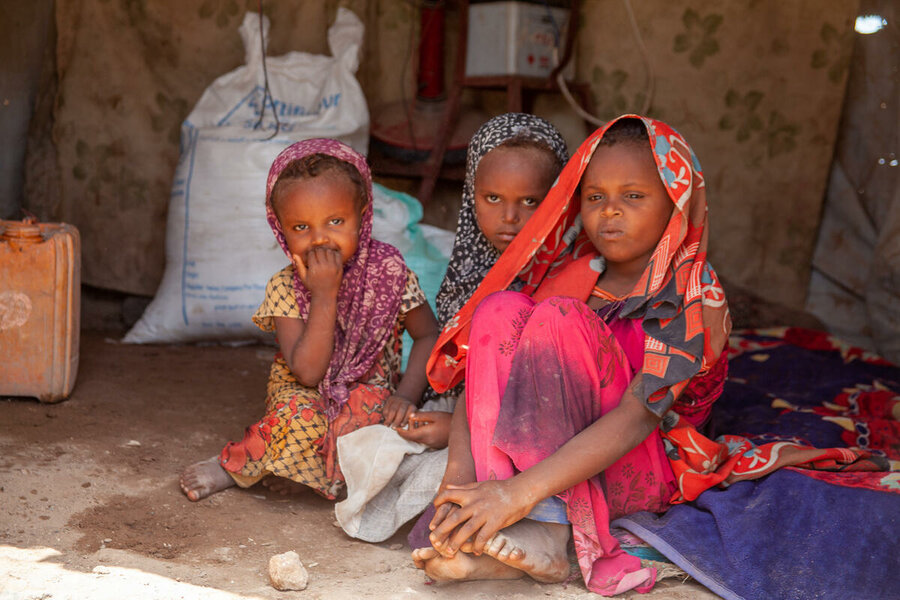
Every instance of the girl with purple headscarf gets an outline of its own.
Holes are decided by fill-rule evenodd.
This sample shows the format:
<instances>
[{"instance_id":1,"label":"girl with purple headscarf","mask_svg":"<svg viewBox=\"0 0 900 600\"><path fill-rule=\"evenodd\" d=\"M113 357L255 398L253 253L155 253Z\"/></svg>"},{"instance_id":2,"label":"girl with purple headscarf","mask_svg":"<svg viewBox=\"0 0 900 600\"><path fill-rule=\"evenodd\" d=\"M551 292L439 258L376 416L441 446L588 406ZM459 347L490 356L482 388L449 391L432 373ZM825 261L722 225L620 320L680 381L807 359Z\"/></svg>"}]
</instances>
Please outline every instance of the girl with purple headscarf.
<instances>
[{"instance_id":1,"label":"girl with purple headscarf","mask_svg":"<svg viewBox=\"0 0 900 600\"><path fill-rule=\"evenodd\" d=\"M395 248L371 238L373 212L371 175L364 158L346 145L331 139L312 139L293 144L275 159L268 176L266 195L267 220L291 263L269 280L264 301L252 319L262 330L275 332L280 349L271 367L264 417L246 429L242 441L228 443L219 456L193 464L181 476L181 488L193 502L235 484L246 488L273 474L273 489L286 490L300 483L333 500L341 490L343 479L336 457L335 438L367 425L379 423L395 427L403 426L419 404L426 384L424 366L439 329L417 279ZM414 341L405 375L400 379L402 331L407 330Z\"/></svg>"}]
</instances>

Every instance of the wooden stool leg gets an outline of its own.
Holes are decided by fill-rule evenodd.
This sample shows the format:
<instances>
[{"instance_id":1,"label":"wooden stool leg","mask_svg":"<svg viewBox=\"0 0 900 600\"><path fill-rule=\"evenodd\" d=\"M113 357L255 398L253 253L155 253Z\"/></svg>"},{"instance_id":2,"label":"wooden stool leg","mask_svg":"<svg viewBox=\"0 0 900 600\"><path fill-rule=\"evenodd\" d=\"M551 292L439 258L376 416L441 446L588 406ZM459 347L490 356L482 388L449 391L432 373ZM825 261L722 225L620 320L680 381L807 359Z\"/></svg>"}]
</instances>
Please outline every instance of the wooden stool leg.
<instances>
[{"instance_id":1,"label":"wooden stool leg","mask_svg":"<svg viewBox=\"0 0 900 600\"><path fill-rule=\"evenodd\" d=\"M461 106L461 99L463 88L462 84L465 74L466 51L468 28L468 0L460 0L459 13L459 35L457 45L457 53L452 85L448 95L446 110L434 146L429 155L424 168L417 197L424 207L430 202L442 167L445 154L450 142L451 136L457 125Z\"/></svg>"},{"instance_id":2,"label":"wooden stool leg","mask_svg":"<svg viewBox=\"0 0 900 600\"><path fill-rule=\"evenodd\" d=\"M523 111L523 88L521 79L514 78L506 85L507 103L507 111L519 113Z\"/></svg>"}]
</instances>

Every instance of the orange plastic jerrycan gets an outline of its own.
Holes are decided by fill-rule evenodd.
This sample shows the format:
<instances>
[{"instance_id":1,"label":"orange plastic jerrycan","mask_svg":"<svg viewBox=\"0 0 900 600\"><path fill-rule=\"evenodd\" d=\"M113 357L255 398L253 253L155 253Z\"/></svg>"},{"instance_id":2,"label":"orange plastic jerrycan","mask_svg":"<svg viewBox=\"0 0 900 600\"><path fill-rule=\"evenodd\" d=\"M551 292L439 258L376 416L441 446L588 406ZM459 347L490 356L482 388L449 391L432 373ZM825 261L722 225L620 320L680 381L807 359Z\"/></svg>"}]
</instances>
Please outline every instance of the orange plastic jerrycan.
<instances>
[{"instance_id":1,"label":"orange plastic jerrycan","mask_svg":"<svg viewBox=\"0 0 900 600\"><path fill-rule=\"evenodd\" d=\"M55 402L65 399L71 392L76 378L79 359L80 295L80 238L76 228L67 224L36 223L32 218L21 222L0 220L0 396L32 396L43 402Z\"/></svg>"}]
</instances>

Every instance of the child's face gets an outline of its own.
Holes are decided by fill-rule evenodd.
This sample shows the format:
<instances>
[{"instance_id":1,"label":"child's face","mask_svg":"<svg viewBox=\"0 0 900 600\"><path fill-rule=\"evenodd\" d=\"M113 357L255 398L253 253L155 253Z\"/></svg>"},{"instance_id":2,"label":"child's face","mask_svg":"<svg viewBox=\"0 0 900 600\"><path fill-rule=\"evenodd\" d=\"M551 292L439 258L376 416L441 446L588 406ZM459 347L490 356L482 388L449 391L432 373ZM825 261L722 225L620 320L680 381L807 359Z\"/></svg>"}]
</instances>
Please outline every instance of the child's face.
<instances>
[{"instance_id":1,"label":"child's face","mask_svg":"<svg viewBox=\"0 0 900 600\"><path fill-rule=\"evenodd\" d=\"M504 148L498 147L488 152L479 162L475 176L474 189L474 205L477 224L484 235L499 251L503 252L533 214L551 186L554 179L550 161L543 151L537 148L523 147Z\"/></svg>"},{"instance_id":2,"label":"child's face","mask_svg":"<svg viewBox=\"0 0 900 600\"><path fill-rule=\"evenodd\" d=\"M612 146L598 146L581 180L580 189L582 220L586 233L599 253L605 258L609 269L626 269L630 272L643 272L670 219L674 206L662 182L648 144L620 143Z\"/></svg>"},{"instance_id":3,"label":"child's face","mask_svg":"<svg viewBox=\"0 0 900 600\"><path fill-rule=\"evenodd\" d=\"M309 267L308 256L311 249L322 247L340 253L342 263L346 263L357 251L361 218L361 209L356 186L350 181L334 171L327 171L316 177L297 180L285 189L275 208L288 246L292 254L301 258L305 266Z\"/></svg>"}]
</instances>

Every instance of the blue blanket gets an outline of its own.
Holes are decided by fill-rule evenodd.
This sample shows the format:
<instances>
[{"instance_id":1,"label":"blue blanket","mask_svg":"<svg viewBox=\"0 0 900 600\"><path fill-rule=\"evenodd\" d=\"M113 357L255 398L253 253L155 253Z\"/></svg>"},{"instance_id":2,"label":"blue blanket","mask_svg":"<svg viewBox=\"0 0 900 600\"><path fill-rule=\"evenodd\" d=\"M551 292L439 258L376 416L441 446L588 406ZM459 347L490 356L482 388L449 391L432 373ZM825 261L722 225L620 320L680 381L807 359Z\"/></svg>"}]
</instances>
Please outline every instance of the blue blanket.
<instances>
[{"instance_id":1,"label":"blue blanket","mask_svg":"<svg viewBox=\"0 0 900 600\"><path fill-rule=\"evenodd\" d=\"M785 598L795 600L900 599L900 494L838 485L815 479L792 469L783 469L758 480L737 482L729 488L707 490L694 502L674 506L662 516L642 511L611 523L639 536L712 591L727 599L765 600ZM749 332L733 337L732 342L742 347L730 361L729 378L713 418L715 434L736 433L761 442L788 438L822 447L861 446L896 460L900 444L892 421L859 421L853 434L826 417L827 407L843 394L877 385L900 395L900 369L877 361L857 359L847 348L829 347L825 340L794 329L778 335ZM896 489L898 484L896 472L883 478L883 488Z\"/></svg>"},{"instance_id":2,"label":"blue blanket","mask_svg":"<svg viewBox=\"0 0 900 600\"><path fill-rule=\"evenodd\" d=\"M624 528L643 539L713 592L727 599L765 600L780 599L805 600L900 599L900 495L839 486L819 481L790 470L781 470L761 480L739 482L727 489L712 489L705 492L694 502L675 506L662 516L643 511L614 521L611 526Z\"/></svg>"}]
</instances>

